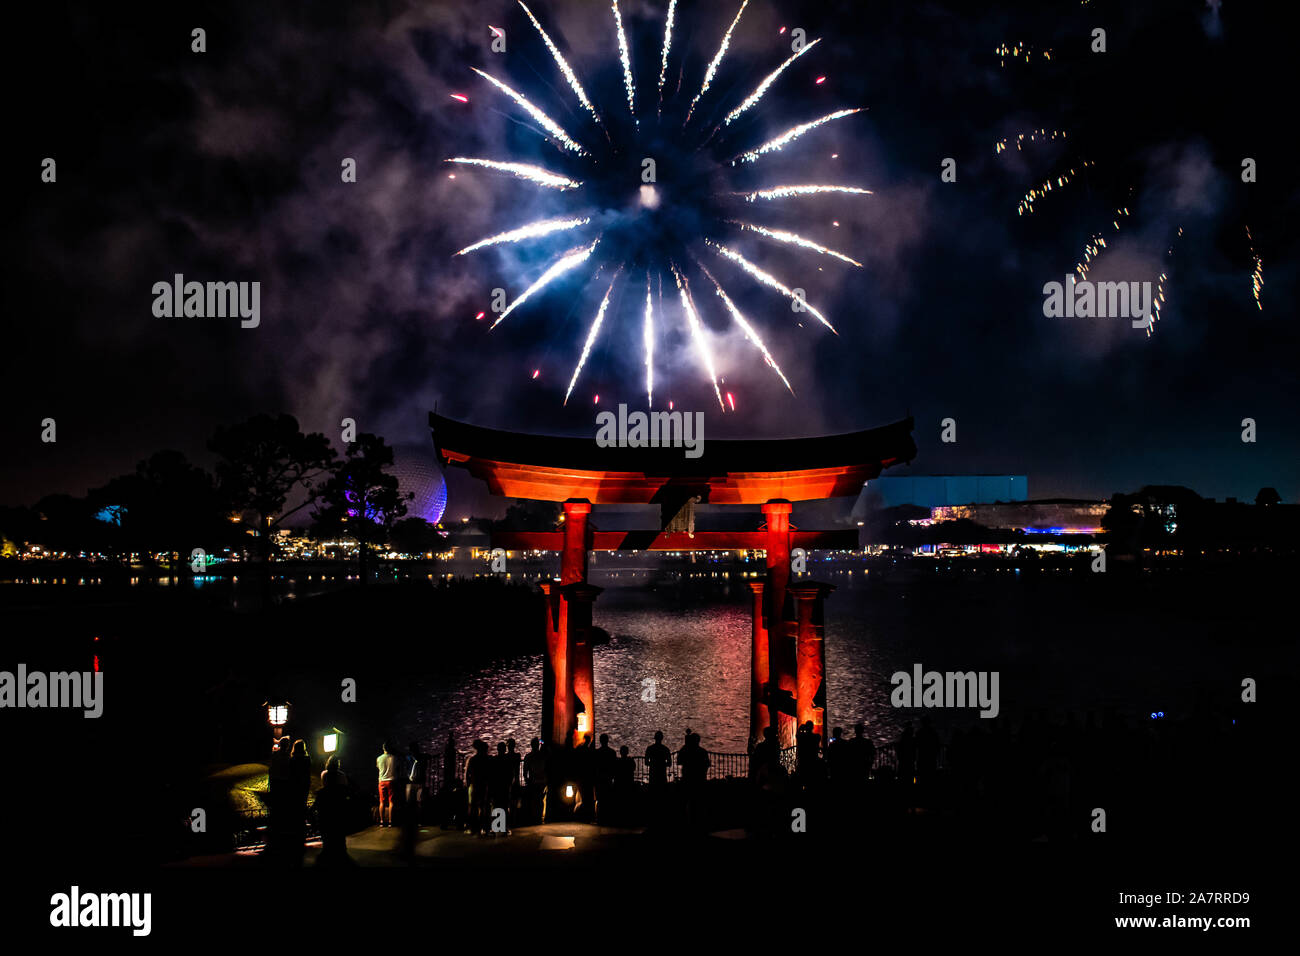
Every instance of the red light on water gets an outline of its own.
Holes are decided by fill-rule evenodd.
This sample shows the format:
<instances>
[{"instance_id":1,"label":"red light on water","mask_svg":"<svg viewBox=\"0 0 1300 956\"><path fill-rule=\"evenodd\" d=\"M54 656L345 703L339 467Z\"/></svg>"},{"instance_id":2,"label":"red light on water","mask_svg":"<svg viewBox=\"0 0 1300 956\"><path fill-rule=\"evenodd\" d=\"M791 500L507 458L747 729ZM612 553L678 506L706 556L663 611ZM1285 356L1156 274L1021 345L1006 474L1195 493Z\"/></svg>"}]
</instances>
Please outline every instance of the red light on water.
<instances>
[{"instance_id":1,"label":"red light on water","mask_svg":"<svg viewBox=\"0 0 1300 956\"><path fill-rule=\"evenodd\" d=\"M460 102L464 103L468 103L468 99L465 95L458 94L452 93L454 94L449 94L452 98Z\"/></svg>"}]
</instances>

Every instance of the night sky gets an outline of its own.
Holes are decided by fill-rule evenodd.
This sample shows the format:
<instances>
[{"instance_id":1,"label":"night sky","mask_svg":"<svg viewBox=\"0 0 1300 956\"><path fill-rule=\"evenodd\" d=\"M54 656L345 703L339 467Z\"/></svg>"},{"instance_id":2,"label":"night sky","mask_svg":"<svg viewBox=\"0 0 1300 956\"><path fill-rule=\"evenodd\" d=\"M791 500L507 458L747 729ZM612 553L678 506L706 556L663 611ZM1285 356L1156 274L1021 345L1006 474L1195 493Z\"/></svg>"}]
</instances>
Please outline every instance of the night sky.
<instances>
[{"instance_id":1,"label":"night sky","mask_svg":"<svg viewBox=\"0 0 1300 956\"><path fill-rule=\"evenodd\" d=\"M824 42L789 68L726 143L749 147L840 107L867 106L726 179L738 189L805 181L872 188L872 197L807 198L751 207L753 221L795 229L862 262L862 269L748 236L734 246L806 294L837 326L837 337L728 264L709 265L760 332L798 394L793 399L702 286L692 284L736 413L721 414L665 285L655 404L707 412L706 436L767 438L849 431L916 416L917 473L1025 473L1032 496L1100 497L1154 483L1185 484L1206 496L1251 498L1262 485L1300 499L1296 294L1295 67L1293 35L1264 4L1181 2L1000 4L751 1L701 108L714 123L789 55L792 27ZM514 2L239 3L164 6L43 3L8 10L6 208L0 504L31 504L48 492L85 493L159 448L177 447L206 465L212 429L255 413L287 411L336 440L344 416L398 444L426 441L429 410L502 429L594 435L593 400L644 407L638 290L616 292L600 339L566 408L562 396L607 282L580 270L491 331L475 317L498 286L513 298L576 239L560 237L453 258L454 251L490 234L573 210L567 195L443 162L461 154L567 168L524 113L470 70L476 65L522 91L573 133L594 133L522 10ZM626 138L628 117L611 11L603 2L537 2L529 5L565 52L616 138ZM1095 232L1109 244L1089 279L1148 282L1167 271L1164 314L1150 337L1123 319L1044 318L1042 286L1069 273ZM244 330L237 319L154 317L152 284L185 279L261 282L261 326ZM680 2L668 83L693 96L738 2ZM654 115L665 2L622 2L643 115ZM1017 217L1025 190L1086 160L1097 164ZM659 172L662 192L697 189L708 155ZM995 154L995 141L1037 128L1066 130L1068 137ZM697 250L698 216L654 227ZM1248 226L1263 264L1262 311L1252 295ZM994 54L1001 43L1029 45L1032 62ZM507 53L492 53L489 24L506 29ZM957 420L957 443L940 443L940 420ZM1258 161L1258 183L1241 182L1242 158ZM207 53L191 53L192 28L207 29ZM40 442L43 418L57 420L58 443ZM57 183L41 183L41 160L57 159ZM342 158L357 159L357 183L341 182ZM1107 53L1090 52L1092 28L1105 28ZM1258 422L1258 443L1240 441L1244 417ZM940 181L943 158L956 159L957 182ZM1130 210L1117 233L1110 224L1119 206Z\"/></svg>"}]
</instances>

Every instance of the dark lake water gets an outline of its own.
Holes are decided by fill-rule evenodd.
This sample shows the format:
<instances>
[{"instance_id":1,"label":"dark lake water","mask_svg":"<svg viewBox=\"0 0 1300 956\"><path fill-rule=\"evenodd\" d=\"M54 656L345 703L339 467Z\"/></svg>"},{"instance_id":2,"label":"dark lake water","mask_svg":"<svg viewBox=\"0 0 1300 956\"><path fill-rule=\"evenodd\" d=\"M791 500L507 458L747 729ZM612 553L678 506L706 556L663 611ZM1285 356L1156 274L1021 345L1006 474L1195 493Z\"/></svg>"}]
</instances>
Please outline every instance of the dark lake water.
<instances>
[{"instance_id":1,"label":"dark lake water","mask_svg":"<svg viewBox=\"0 0 1300 956\"><path fill-rule=\"evenodd\" d=\"M1230 588L1219 594L1202 582L1138 581L1120 587L1066 573L1023 576L1008 568L1002 573L945 573L935 579L876 585L844 569L817 574L838 587L825 603L829 727L865 721L872 738L892 741L907 723L928 715L941 732L979 721L976 710L896 709L890 703L890 675L919 663L928 671L998 671L1002 717L1012 720L1039 709L1057 717L1113 710L1132 720L1148 719L1153 710L1177 718L1201 701L1225 707L1238 695L1241 679L1295 666L1292 642L1279 643L1237 613ZM649 576L625 572L591 576L606 589L595 604L594 619L612 638L594 651L596 729L640 754L658 728L676 745L687 726L700 733L708 750L743 753L747 743L750 654L750 592L739 575L680 588L647 589ZM539 653L456 670L418 683L413 703L399 721L404 731L440 746L453 730L462 749L477 736L495 742L513 735L523 750L539 726L542 659ZM654 680L655 701L643 701L644 680Z\"/></svg>"}]
</instances>

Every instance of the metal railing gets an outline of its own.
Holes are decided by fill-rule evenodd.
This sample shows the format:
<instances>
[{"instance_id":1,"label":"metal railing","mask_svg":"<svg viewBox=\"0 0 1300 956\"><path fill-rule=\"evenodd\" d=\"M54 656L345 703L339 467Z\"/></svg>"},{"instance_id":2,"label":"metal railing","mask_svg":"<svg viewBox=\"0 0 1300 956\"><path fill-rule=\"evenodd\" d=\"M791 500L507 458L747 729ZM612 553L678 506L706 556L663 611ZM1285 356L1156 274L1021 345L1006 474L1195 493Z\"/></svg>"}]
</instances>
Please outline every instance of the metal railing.
<instances>
[{"instance_id":1,"label":"metal railing","mask_svg":"<svg viewBox=\"0 0 1300 956\"><path fill-rule=\"evenodd\" d=\"M706 779L712 780L745 778L749 775L750 754L744 753L706 751L710 762L706 772ZM447 780L444 774L447 756L445 752L428 757L429 772L426 781L426 787L441 788ZM649 783L649 771L645 757L641 755L629 755L635 765L633 776L635 783ZM453 778L457 784L464 784L467 761L474 753L458 751L455 755L455 767ZM672 753L665 771L668 782L679 781L683 777L676 753ZM781 762L788 772L793 772L796 765L796 748L792 747L781 751ZM522 758L517 782L521 787L525 784ZM526 759L527 753L520 756Z\"/></svg>"}]
</instances>

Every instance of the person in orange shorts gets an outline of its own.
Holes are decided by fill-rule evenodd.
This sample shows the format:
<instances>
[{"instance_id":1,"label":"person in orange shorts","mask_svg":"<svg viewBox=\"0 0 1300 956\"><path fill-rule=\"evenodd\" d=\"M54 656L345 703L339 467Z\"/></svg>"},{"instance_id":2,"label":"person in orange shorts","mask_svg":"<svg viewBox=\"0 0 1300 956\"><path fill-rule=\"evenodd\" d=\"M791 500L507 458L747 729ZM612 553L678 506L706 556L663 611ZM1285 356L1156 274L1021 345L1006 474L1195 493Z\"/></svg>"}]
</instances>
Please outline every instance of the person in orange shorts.
<instances>
[{"instance_id":1,"label":"person in orange shorts","mask_svg":"<svg viewBox=\"0 0 1300 956\"><path fill-rule=\"evenodd\" d=\"M378 784L379 802L379 822L381 827L392 827L393 791L397 770L397 760L392 751L392 744L386 740L383 745L383 751L376 761L379 780Z\"/></svg>"}]
</instances>

